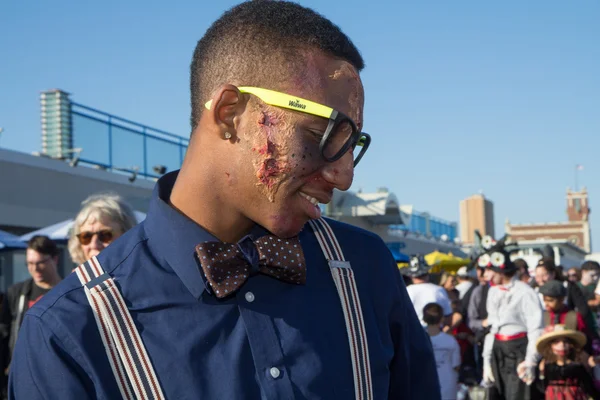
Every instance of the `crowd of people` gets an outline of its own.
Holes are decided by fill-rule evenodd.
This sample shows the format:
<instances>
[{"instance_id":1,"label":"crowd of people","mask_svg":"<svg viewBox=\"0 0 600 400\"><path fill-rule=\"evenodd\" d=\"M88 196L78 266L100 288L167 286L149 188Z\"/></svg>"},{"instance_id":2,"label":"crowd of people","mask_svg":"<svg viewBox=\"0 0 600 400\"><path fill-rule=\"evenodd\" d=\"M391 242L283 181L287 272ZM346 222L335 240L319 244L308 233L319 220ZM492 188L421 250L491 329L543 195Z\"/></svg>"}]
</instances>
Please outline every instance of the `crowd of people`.
<instances>
[{"instance_id":1,"label":"crowd of people","mask_svg":"<svg viewBox=\"0 0 600 400\"><path fill-rule=\"evenodd\" d=\"M430 336L436 359L442 399L484 398L514 400L518 399L583 400L600 398L600 369L596 365L600 360L600 338L598 328L600 289L600 265L594 261L587 261L566 271L549 257L542 257L534 268L535 273L531 277L528 263L522 259L511 260L505 238L497 242L488 237L485 241L486 245L470 266L461 267L456 274L432 274L423 257L413 257L409 266L401 269L415 312Z\"/></svg>"}]
</instances>

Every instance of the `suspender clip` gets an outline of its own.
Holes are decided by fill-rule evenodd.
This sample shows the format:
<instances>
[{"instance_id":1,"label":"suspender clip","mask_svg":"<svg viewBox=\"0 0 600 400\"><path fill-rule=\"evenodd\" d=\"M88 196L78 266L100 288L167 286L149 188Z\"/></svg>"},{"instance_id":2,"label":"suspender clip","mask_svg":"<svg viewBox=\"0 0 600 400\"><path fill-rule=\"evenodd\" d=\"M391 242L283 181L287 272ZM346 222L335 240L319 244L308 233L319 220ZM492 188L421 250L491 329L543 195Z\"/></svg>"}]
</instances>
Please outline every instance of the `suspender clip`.
<instances>
[{"instance_id":1,"label":"suspender clip","mask_svg":"<svg viewBox=\"0 0 600 400\"><path fill-rule=\"evenodd\" d=\"M351 269L351 266L349 261L332 260L328 260L328 261L330 268L338 268Z\"/></svg>"}]
</instances>

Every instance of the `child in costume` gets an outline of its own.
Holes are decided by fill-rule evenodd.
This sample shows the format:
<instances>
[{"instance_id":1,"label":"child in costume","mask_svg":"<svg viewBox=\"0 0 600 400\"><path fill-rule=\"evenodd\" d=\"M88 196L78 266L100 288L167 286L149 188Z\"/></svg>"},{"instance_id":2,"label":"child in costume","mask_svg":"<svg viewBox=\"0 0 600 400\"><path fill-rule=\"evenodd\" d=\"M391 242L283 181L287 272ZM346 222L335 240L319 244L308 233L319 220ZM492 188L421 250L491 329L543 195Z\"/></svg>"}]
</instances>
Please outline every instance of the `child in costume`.
<instances>
[{"instance_id":1,"label":"child in costume","mask_svg":"<svg viewBox=\"0 0 600 400\"><path fill-rule=\"evenodd\" d=\"M539 381L545 394L545 400L577 400L600 399L600 394L594 386L590 371L600 359L588 356L582 349L586 342L586 336L581 332L568 328L563 325L552 325L547 327L536 343L536 348L542 356L542 360L539 365Z\"/></svg>"}]
</instances>

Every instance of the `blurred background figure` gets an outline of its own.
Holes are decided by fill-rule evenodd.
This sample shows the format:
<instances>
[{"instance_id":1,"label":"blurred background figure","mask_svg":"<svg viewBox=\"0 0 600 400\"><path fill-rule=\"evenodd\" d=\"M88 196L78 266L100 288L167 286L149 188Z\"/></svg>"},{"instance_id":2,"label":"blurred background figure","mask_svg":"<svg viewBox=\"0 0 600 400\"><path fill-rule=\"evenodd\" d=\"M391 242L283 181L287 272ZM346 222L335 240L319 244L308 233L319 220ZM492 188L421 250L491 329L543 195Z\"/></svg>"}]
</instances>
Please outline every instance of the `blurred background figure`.
<instances>
[{"instance_id":1,"label":"blurred background figure","mask_svg":"<svg viewBox=\"0 0 600 400\"><path fill-rule=\"evenodd\" d=\"M113 241L138 223L132 208L117 194L97 194L89 197L82 202L82 207L75 219L68 243L68 248L73 262L78 265L97 255Z\"/></svg>"},{"instance_id":2,"label":"blurred background figure","mask_svg":"<svg viewBox=\"0 0 600 400\"><path fill-rule=\"evenodd\" d=\"M6 378L8 374L10 362L24 314L29 309L48 292L62 280L57 270L59 250L55 242L45 236L33 236L27 244L26 257L27 268L31 278L22 282L17 283L9 287L5 296L0 313L0 344L2 348L0 352L2 356L0 362L2 381L2 395L5 396L6 388Z\"/></svg>"},{"instance_id":3,"label":"blurred background figure","mask_svg":"<svg viewBox=\"0 0 600 400\"><path fill-rule=\"evenodd\" d=\"M417 255L410 258L409 266L401 269L401 273L410 277L412 281L411 285L407 287L407 291L419 319L425 327L423 319L423 308L430 303L437 303L443 308L443 325L447 326L451 325L451 319L453 313L451 303L448 296L448 292L442 287L434 284L430 282L430 271L431 267L422 256Z\"/></svg>"},{"instance_id":4,"label":"blurred background figure","mask_svg":"<svg viewBox=\"0 0 600 400\"><path fill-rule=\"evenodd\" d=\"M421 310L422 318L426 325L426 329L431 341L436 361L437 370L441 393L441 399L446 400L455 400L458 392L458 374L461 363L461 353L459 345L455 338L451 335L444 332L440 329L445 313L442 307L436 303L429 303Z\"/></svg>"},{"instance_id":5,"label":"blurred background figure","mask_svg":"<svg viewBox=\"0 0 600 400\"><path fill-rule=\"evenodd\" d=\"M581 277L581 276L580 272L578 268L573 267L569 269L567 273L567 280L573 283L577 283L580 281Z\"/></svg>"},{"instance_id":6,"label":"blurred background figure","mask_svg":"<svg viewBox=\"0 0 600 400\"><path fill-rule=\"evenodd\" d=\"M587 301L589 306L595 311L597 307L595 300L595 290L597 285L600 272L600 265L595 261L585 261L581 266L581 278L578 284L582 291Z\"/></svg>"},{"instance_id":7,"label":"blurred background figure","mask_svg":"<svg viewBox=\"0 0 600 400\"><path fill-rule=\"evenodd\" d=\"M444 271L441 276L440 279L439 285L445 289L448 293L452 291L456 288L457 281L456 277L448 272Z\"/></svg>"},{"instance_id":8,"label":"blurred background figure","mask_svg":"<svg viewBox=\"0 0 600 400\"><path fill-rule=\"evenodd\" d=\"M483 364L482 353L484 341L485 337L490 330L487 319L487 298L492 279L495 274L491 269L486 269L477 267L478 285L473 291L469 300L468 311L468 325L475 336L475 356L476 374L477 380L481 380Z\"/></svg>"},{"instance_id":9,"label":"blurred background figure","mask_svg":"<svg viewBox=\"0 0 600 400\"><path fill-rule=\"evenodd\" d=\"M462 301L468 291L473 287L474 283L472 278L473 274L468 271L467 265L459 268L456 275L458 283L457 283L455 288L459 291L459 297Z\"/></svg>"},{"instance_id":10,"label":"blurred background figure","mask_svg":"<svg viewBox=\"0 0 600 400\"><path fill-rule=\"evenodd\" d=\"M513 262L517 267L517 273L516 275L519 280L525 283L530 284L532 280L530 275L529 272L529 267L527 263L524 259L519 258L519 259L514 260Z\"/></svg>"}]
</instances>

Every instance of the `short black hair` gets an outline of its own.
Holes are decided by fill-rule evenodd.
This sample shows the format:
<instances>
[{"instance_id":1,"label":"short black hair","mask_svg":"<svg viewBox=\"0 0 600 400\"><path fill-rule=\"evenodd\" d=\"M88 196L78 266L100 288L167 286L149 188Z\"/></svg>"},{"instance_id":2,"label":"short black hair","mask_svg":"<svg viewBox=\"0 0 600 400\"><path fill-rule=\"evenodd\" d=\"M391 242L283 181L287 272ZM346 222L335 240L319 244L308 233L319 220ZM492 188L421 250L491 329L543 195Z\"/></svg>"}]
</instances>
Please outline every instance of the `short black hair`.
<instances>
[{"instance_id":1,"label":"short black hair","mask_svg":"<svg viewBox=\"0 0 600 400\"><path fill-rule=\"evenodd\" d=\"M41 254L48 255L53 257L58 256L59 250L55 242L47 236L41 235L36 235L29 240L27 245L27 249L31 249Z\"/></svg>"},{"instance_id":2,"label":"short black hair","mask_svg":"<svg viewBox=\"0 0 600 400\"><path fill-rule=\"evenodd\" d=\"M528 276L529 275L528 270L529 272L529 267L527 262L523 259L522 258L518 258L513 261L513 263L521 273L526 272Z\"/></svg>"},{"instance_id":3,"label":"short black hair","mask_svg":"<svg viewBox=\"0 0 600 400\"><path fill-rule=\"evenodd\" d=\"M536 269L541 267L545 269L549 274L557 274L557 269L555 263L553 259L548 257L542 257L544 258L540 259L536 267Z\"/></svg>"},{"instance_id":4,"label":"short black hair","mask_svg":"<svg viewBox=\"0 0 600 400\"><path fill-rule=\"evenodd\" d=\"M318 50L333 57L347 61L359 72L364 68L364 61L358 50L348 37L335 25L329 20L311 9L286 1L255 0L246 2L233 7L212 24L196 46L191 65L191 124L193 132L200 119L205 104L218 86L227 83L235 85L260 86L270 89L277 90L289 80L293 72L297 72L299 66L307 65L303 60L307 51Z\"/></svg>"},{"instance_id":5,"label":"short black hair","mask_svg":"<svg viewBox=\"0 0 600 400\"><path fill-rule=\"evenodd\" d=\"M443 309L439 304L435 303L428 303L423 309L423 321L428 325L439 325L443 318Z\"/></svg>"},{"instance_id":6,"label":"short black hair","mask_svg":"<svg viewBox=\"0 0 600 400\"><path fill-rule=\"evenodd\" d=\"M504 270L500 272L501 274L508 278L512 278L513 277L517 274L518 270L516 269L511 269L513 270L508 270L504 271Z\"/></svg>"},{"instance_id":7,"label":"short black hair","mask_svg":"<svg viewBox=\"0 0 600 400\"><path fill-rule=\"evenodd\" d=\"M581 267L581 270L590 271L596 271L600 270L600 264L597 262L592 260L588 260L583 263Z\"/></svg>"}]
</instances>

